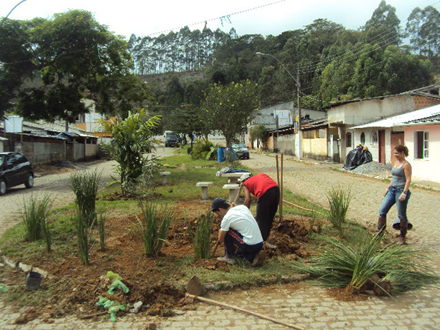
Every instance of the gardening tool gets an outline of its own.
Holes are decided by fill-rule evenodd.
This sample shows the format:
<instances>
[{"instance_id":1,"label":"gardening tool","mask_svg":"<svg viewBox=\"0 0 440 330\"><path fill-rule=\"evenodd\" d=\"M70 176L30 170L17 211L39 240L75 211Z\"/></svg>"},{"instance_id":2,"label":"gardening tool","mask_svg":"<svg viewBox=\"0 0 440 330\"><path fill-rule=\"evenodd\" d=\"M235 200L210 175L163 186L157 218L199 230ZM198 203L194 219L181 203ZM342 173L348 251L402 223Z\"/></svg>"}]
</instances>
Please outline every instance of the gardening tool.
<instances>
[{"instance_id":1,"label":"gardening tool","mask_svg":"<svg viewBox=\"0 0 440 330\"><path fill-rule=\"evenodd\" d=\"M243 186L243 182L240 182L239 186L239 190L236 195L233 202L235 205L241 192L242 186ZM219 243L218 241L217 241L214 246L213 250L211 254L211 256L214 256Z\"/></svg>"},{"instance_id":2,"label":"gardening tool","mask_svg":"<svg viewBox=\"0 0 440 330\"><path fill-rule=\"evenodd\" d=\"M262 319L268 320L275 323L283 325L287 327L299 330L304 330L304 328L291 324L283 322L267 316L247 310L234 306L223 303L210 299L199 296L204 293L205 289L196 276L193 276L188 283L186 296L195 299L211 304L231 309L248 314L255 316Z\"/></svg>"}]
</instances>

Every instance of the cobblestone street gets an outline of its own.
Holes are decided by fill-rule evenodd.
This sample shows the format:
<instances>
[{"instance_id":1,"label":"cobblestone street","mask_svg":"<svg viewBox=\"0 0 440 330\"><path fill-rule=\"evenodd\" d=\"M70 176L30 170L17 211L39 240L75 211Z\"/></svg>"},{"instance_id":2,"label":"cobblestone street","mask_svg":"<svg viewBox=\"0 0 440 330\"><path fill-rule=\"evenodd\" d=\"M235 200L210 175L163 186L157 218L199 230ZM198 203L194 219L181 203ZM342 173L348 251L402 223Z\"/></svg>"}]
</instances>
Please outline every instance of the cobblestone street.
<instances>
[{"instance_id":1,"label":"cobblestone street","mask_svg":"<svg viewBox=\"0 0 440 330\"><path fill-rule=\"evenodd\" d=\"M210 292L208 298L249 310L307 329L394 330L440 329L440 289L420 290L407 293L393 298L373 296L354 301L343 301L335 299L328 294L328 289L303 283L274 285L263 288L252 288L248 290L235 290L228 292ZM24 325L12 324L20 313L15 313L0 299L0 329L10 330L23 329L39 329L43 330L68 329L151 329L152 322L160 329L185 330L211 329L246 330L287 329L285 326L227 309L198 302L196 310L183 312L177 316L162 319L141 315L128 315L113 323L104 318L97 320L79 320L71 316L56 320L49 324L36 320ZM348 214L349 218L367 226L375 226L379 205L387 184L380 180L369 177L337 171L334 164L323 164L297 161L291 157L284 157L284 188L303 196L315 203L327 207L327 192L332 187L339 186L350 187L353 196ZM412 194L408 209L408 217L415 227L408 234L408 244L417 248L430 251L433 265L440 273L440 227L435 225L440 223L439 207L440 195L437 191L411 187ZM250 167L257 172L263 172L276 179L275 157L251 152L251 159L243 161L244 165ZM0 235L18 219L5 224L3 215L0 226ZM389 229L396 214L394 210L389 216ZM7 195L0 198L2 203L5 197L17 198L18 194ZM74 199L66 196L64 202ZM4 211L4 204L0 206ZM440 185L432 183L436 187Z\"/></svg>"}]
</instances>

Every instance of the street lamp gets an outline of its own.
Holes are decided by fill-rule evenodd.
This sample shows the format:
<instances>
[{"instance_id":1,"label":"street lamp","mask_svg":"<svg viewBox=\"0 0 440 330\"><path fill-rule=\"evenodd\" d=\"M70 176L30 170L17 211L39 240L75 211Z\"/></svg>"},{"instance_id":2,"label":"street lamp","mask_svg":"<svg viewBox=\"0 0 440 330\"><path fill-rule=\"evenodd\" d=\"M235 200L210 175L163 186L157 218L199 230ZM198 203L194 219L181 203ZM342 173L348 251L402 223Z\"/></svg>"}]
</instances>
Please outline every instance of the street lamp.
<instances>
[{"instance_id":1,"label":"street lamp","mask_svg":"<svg viewBox=\"0 0 440 330\"><path fill-rule=\"evenodd\" d=\"M270 54L259 52L258 51L255 55L268 56L276 60L279 65L286 71L295 83L297 87L297 92L298 114L298 159L302 159L302 147L301 142L302 144L301 119L301 87L299 79L299 73L296 79L292 74L279 60L279 59L274 56Z\"/></svg>"},{"instance_id":2,"label":"street lamp","mask_svg":"<svg viewBox=\"0 0 440 330\"><path fill-rule=\"evenodd\" d=\"M21 1L13 7L11 11L4 17L0 25L1 26L3 26L3 24L8 17L12 12L17 7L22 3L26 1L27 0L23 0Z\"/></svg>"}]
</instances>

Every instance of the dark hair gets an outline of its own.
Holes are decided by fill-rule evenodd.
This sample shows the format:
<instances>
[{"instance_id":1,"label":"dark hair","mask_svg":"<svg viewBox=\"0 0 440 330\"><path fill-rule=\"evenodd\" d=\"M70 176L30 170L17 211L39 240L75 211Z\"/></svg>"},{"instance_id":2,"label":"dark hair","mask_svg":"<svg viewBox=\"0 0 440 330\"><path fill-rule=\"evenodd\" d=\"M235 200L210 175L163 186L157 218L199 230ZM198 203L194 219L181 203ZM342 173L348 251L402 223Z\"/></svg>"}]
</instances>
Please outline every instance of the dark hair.
<instances>
[{"instance_id":1,"label":"dark hair","mask_svg":"<svg viewBox=\"0 0 440 330\"><path fill-rule=\"evenodd\" d=\"M215 212L219 210L220 208L227 209L228 209L230 205L227 202L227 201L221 198L215 198L212 203L211 212Z\"/></svg>"},{"instance_id":2,"label":"dark hair","mask_svg":"<svg viewBox=\"0 0 440 330\"><path fill-rule=\"evenodd\" d=\"M398 144L400 145L395 146L395 148L394 149L400 153L400 152L404 152L405 156L408 156L409 152L408 154L408 148L406 146L402 145Z\"/></svg>"}]
</instances>

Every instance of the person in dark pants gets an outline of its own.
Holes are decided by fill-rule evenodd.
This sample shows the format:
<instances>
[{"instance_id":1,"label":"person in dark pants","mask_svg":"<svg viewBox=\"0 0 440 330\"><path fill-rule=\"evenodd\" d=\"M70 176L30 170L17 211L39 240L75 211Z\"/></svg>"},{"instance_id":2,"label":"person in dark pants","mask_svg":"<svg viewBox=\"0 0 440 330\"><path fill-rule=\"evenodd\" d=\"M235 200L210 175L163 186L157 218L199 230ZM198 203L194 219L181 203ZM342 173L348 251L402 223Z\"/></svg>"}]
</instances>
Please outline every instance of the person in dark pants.
<instances>
[{"instance_id":1,"label":"person in dark pants","mask_svg":"<svg viewBox=\"0 0 440 330\"><path fill-rule=\"evenodd\" d=\"M265 258L265 254L262 249L263 241L258 225L252 214L247 207L243 205L237 206L232 206L221 198L215 198L212 203L211 212L214 212L221 220L218 239L218 243L224 243L225 249L225 256L216 259L230 264L234 264L237 257L242 258L249 261L253 267L261 266Z\"/></svg>"},{"instance_id":2,"label":"person in dark pants","mask_svg":"<svg viewBox=\"0 0 440 330\"><path fill-rule=\"evenodd\" d=\"M272 226L273 220L278 208L280 196L280 190L276 182L267 175L262 173L253 176L249 173L244 173L239 180L242 184L245 197L244 203L249 209L251 202L251 194L257 197L258 199L256 211L256 220L258 224L264 241L266 241L269 236Z\"/></svg>"}]
</instances>

